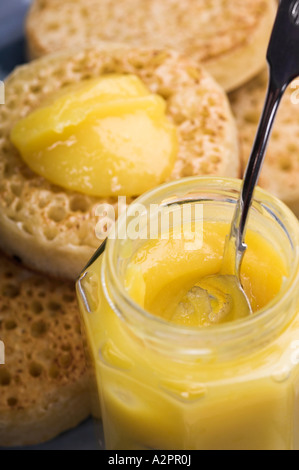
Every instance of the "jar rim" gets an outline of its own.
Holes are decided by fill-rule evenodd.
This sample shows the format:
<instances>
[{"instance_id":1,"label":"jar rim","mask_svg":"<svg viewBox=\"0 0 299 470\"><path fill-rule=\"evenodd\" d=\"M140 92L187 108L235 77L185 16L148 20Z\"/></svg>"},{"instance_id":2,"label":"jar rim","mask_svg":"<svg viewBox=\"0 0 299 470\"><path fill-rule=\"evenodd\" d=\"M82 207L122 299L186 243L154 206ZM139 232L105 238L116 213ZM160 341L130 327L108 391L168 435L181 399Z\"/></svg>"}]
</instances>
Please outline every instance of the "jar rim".
<instances>
[{"instance_id":1,"label":"jar rim","mask_svg":"<svg viewBox=\"0 0 299 470\"><path fill-rule=\"evenodd\" d=\"M133 314L134 324L141 323L148 332L149 328L152 333L161 337L192 337L202 344L211 342L216 337L229 337L235 335L241 339L250 331L255 331L260 328L269 328L269 333L274 330L274 321L275 313L279 312L289 297L299 287L299 221L287 206L277 198L261 188L257 188L254 200L266 207L267 202L282 216L283 222L277 218L278 224L283 225L287 222L287 233L294 250L294 262L288 279L281 291L271 302L251 316L229 323L219 324L209 328L196 328L173 324L152 314L135 302L130 296L118 276L114 260L114 251L118 240L109 239L106 246L105 257L110 279L109 285L112 289L113 300L110 305L119 316L123 316L123 308L118 308L120 304L125 306L125 311ZM160 196L176 188L181 189L185 186L189 193L193 190L200 191L207 189L224 192L233 191L239 194L241 186L241 180L232 178L208 177L200 177L187 178L162 185L146 193L136 200L137 203L146 205L150 203L152 199L156 199ZM117 222L118 226L126 222L124 213ZM285 326L284 318L280 319L281 329ZM106 297L110 295L106 286ZM275 330L278 325L275 321ZM103 272L103 277L107 274Z\"/></svg>"}]
</instances>

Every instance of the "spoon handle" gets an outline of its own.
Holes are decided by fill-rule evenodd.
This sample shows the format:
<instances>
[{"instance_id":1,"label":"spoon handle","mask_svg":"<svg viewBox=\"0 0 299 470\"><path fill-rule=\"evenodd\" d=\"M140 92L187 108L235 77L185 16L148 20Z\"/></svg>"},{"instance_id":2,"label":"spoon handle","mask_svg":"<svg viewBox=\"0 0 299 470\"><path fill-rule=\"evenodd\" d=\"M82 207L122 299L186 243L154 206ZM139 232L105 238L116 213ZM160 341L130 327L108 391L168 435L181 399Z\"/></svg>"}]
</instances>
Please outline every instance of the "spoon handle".
<instances>
[{"instance_id":1,"label":"spoon handle","mask_svg":"<svg viewBox=\"0 0 299 470\"><path fill-rule=\"evenodd\" d=\"M277 87L271 75L270 70L270 79L268 91L264 109L260 122L258 130L250 158L248 164L244 178L240 196L237 205L232 225L230 239L235 240L237 252L237 258L236 273L238 273L242 259L247 247L245 243L245 236L249 212L251 207L255 188L258 182L267 147L274 122L284 91L281 87Z\"/></svg>"},{"instance_id":2,"label":"spoon handle","mask_svg":"<svg viewBox=\"0 0 299 470\"><path fill-rule=\"evenodd\" d=\"M243 257L246 250L245 237L249 212L251 207L255 188L258 182L268 143L279 106L282 98L290 82L299 75L299 0L281 0L268 49L267 58L269 65L269 85L265 103L254 144L245 174L239 200L237 204L230 235L226 250L227 260L231 253L232 247L234 247L236 264L233 268L233 274L239 275Z\"/></svg>"}]
</instances>

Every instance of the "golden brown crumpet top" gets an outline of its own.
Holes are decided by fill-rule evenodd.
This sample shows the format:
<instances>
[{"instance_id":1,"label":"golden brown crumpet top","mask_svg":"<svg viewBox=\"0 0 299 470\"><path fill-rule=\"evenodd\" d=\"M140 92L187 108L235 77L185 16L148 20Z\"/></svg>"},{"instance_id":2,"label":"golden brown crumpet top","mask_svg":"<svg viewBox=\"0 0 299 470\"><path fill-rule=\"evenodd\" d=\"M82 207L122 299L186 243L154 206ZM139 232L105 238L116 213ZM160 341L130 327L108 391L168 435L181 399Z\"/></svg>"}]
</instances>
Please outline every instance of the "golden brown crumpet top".
<instances>
[{"instance_id":1,"label":"golden brown crumpet top","mask_svg":"<svg viewBox=\"0 0 299 470\"><path fill-rule=\"evenodd\" d=\"M76 426L90 414L90 405L88 389L89 379L86 369L83 345L80 330L79 317L74 286L71 284L52 281L27 271L9 261L0 253L0 339L5 343L5 365L0 365L0 446L15 446L36 444L52 439L62 432Z\"/></svg>"},{"instance_id":2,"label":"golden brown crumpet top","mask_svg":"<svg viewBox=\"0 0 299 470\"><path fill-rule=\"evenodd\" d=\"M135 74L143 81L150 91L161 95L167 102L167 116L177 127L179 139L179 150L171 180L198 175L215 175L236 177L240 175L239 149L236 126L227 97L221 88L201 66L189 61L174 52L155 50L125 49L114 48L104 51L100 48L88 48L81 51L76 50L46 57L17 69L6 81L6 104L0 107L0 231L1 247L7 254L19 257L24 265L60 278L76 279L101 242L95 235L95 229L99 219L94 212L100 203L107 202L117 207L117 198L103 199L86 196L57 187L30 171L10 141L9 136L14 125L38 106L54 92L73 83L111 73Z\"/></svg>"},{"instance_id":3,"label":"golden brown crumpet top","mask_svg":"<svg viewBox=\"0 0 299 470\"><path fill-rule=\"evenodd\" d=\"M259 184L264 188L281 199L299 216L299 125L299 81L295 80L291 85L287 91L280 106L267 152ZM237 119L241 139L243 166L245 168L249 157L256 133L263 107L267 89L268 79L268 73L266 69L262 74L248 84L229 96Z\"/></svg>"},{"instance_id":4,"label":"golden brown crumpet top","mask_svg":"<svg viewBox=\"0 0 299 470\"><path fill-rule=\"evenodd\" d=\"M125 0L121 1L109 0L34 0L27 21L27 33L30 55L34 58L66 48L83 46L98 40L123 42L132 46L159 47L170 47L204 64L224 88L229 91L244 83L262 70L267 46L277 7L276 0Z\"/></svg>"}]
</instances>

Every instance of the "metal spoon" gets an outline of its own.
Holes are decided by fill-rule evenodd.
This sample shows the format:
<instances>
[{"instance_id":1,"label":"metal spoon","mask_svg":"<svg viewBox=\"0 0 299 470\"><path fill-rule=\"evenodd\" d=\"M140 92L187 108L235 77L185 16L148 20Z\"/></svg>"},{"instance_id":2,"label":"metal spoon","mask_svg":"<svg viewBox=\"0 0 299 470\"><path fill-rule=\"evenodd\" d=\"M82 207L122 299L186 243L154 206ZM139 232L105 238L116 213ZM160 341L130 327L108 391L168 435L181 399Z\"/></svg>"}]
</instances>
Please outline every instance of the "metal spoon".
<instances>
[{"instance_id":1,"label":"metal spoon","mask_svg":"<svg viewBox=\"0 0 299 470\"><path fill-rule=\"evenodd\" d=\"M237 204L231 227L230 234L226 242L222 269L219 274L202 280L194 287L201 289L201 293L198 289L198 297L202 296L202 289L206 289L211 300L217 302L213 287L225 281L226 288L230 285L233 289L237 288L243 296L243 302L247 303L249 310L247 314L252 313L250 304L243 290L240 277L241 266L246 249L245 238L249 212L252 205L255 188L258 182L267 146L279 105L288 86L299 74L299 0L281 0L268 49L267 58L269 66L269 85L264 108L261 118L256 137L243 182L240 197ZM210 324L221 321L226 317L225 321L231 317L228 305L224 304L219 316L209 317ZM194 298L196 291L193 287L184 300L188 300L188 296ZM237 301L240 302L240 295ZM247 312L243 307L242 311Z\"/></svg>"}]
</instances>

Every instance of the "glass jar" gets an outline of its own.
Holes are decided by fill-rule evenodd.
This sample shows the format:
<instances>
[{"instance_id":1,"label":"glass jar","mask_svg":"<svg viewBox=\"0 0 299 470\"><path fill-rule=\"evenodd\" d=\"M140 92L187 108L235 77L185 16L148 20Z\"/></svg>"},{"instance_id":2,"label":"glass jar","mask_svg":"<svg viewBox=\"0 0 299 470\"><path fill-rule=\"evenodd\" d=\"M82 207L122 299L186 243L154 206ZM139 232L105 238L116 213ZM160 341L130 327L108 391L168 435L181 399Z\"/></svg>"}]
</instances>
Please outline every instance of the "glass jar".
<instances>
[{"instance_id":1,"label":"glass jar","mask_svg":"<svg viewBox=\"0 0 299 470\"><path fill-rule=\"evenodd\" d=\"M251 317L234 322L201 329L184 327L169 323L147 312L130 298L124 284L127 268L133 256L146 242L145 237L117 237L108 240L105 251L101 250L93 259L79 280L77 286L80 307L96 381L102 416L107 450L145 449L184 450L284 450L299 449L299 305L299 222L284 204L264 191L257 189L248 227L253 232L261 233L288 266L288 275L279 294L271 303ZM189 211L197 224L209 220L230 224L240 189L240 180L198 177L175 182L155 189L138 199L138 204L147 207L158 204L166 211L172 206L193 208L201 206L203 211ZM132 214L119 216L117 233L122 235L132 222L145 230L149 219L140 212L136 215L133 209Z\"/></svg>"}]
</instances>

